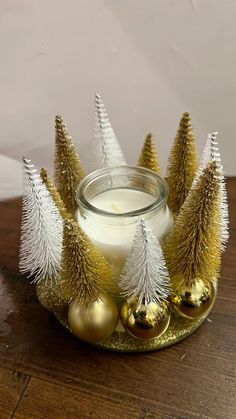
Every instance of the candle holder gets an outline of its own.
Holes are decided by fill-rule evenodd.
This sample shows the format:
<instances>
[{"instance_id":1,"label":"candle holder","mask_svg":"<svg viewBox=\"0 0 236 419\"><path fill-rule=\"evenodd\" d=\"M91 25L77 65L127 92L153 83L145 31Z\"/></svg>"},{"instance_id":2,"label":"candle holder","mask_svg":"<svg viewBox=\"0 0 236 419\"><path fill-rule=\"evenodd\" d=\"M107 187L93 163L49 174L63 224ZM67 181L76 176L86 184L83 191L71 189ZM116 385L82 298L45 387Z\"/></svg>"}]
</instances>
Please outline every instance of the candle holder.
<instances>
[{"instance_id":1,"label":"candle holder","mask_svg":"<svg viewBox=\"0 0 236 419\"><path fill-rule=\"evenodd\" d=\"M118 280L128 254L131 248L138 219L143 218L148 222L157 238L163 244L173 225L173 217L167 205L168 193L168 186L165 180L156 173L146 168L126 165L101 169L91 173L82 180L77 192L77 198L78 206L75 215L77 221L87 235L102 252L112 268L113 274L113 283L108 292L114 297L120 311L123 300L118 284ZM206 313L199 317L186 319L178 315L172 304L171 313L168 326L160 336L148 340L136 338L126 332L120 320L113 334L106 339L92 344L98 347L108 350L126 352L141 352L159 349L172 345L192 334L204 321L206 317ZM56 317L65 328L73 333L67 321L67 311L54 313ZM211 300L207 314L213 304Z\"/></svg>"},{"instance_id":2,"label":"candle holder","mask_svg":"<svg viewBox=\"0 0 236 419\"><path fill-rule=\"evenodd\" d=\"M86 176L71 139L60 116L56 117L56 187L44 168L39 176L30 161L24 158L24 187L20 265L21 272L28 272L33 276L39 301L45 307L50 310L64 327L79 338L99 348L123 352L142 352L165 348L191 335L204 321L214 305L221 262L221 254L225 249L228 238L228 222L227 199L220 156L215 139L216 133L209 134L201 162L198 167L193 133L189 115L186 111L181 119L169 160L166 180L159 175L160 168L151 133L147 135L137 166L127 165L100 98L96 94L96 107L103 168Z\"/></svg>"},{"instance_id":3,"label":"candle holder","mask_svg":"<svg viewBox=\"0 0 236 419\"><path fill-rule=\"evenodd\" d=\"M93 345L99 348L117 352L128 352L132 353L142 352L146 352L163 349L181 341L195 332L202 324L206 319L209 311L204 316L194 319L187 319L179 316L172 310L169 327L161 336L148 340L136 339L119 326L110 337L100 342L93 343ZM68 323L67 316L67 311L63 312L54 312L54 314L57 319L70 333L74 334Z\"/></svg>"},{"instance_id":4,"label":"candle holder","mask_svg":"<svg viewBox=\"0 0 236 419\"><path fill-rule=\"evenodd\" d=\"M173 220L172 215L167 205L168 191L168 186L165 180L156 173L148 169L140 167L127 165L101 169L91 173L82 180L77 191L77 197L78 207L75 214L77 221L87 235L102 252L112 268L114 280L114 288L109 291L118 292L117 282L132 244L137 222L140 218L145 219L149 224L156 237L163 243L173 224Z\"/></svg>"}]
</instances>

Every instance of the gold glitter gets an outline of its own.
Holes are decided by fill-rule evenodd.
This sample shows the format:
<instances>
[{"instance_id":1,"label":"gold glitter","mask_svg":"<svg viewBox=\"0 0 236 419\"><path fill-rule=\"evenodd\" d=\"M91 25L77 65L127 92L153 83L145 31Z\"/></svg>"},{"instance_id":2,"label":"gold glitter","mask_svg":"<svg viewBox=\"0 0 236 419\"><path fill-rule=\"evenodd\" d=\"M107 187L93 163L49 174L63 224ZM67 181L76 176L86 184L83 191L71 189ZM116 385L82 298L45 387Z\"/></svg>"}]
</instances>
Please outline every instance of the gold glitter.
<instances>
[{"instance_id":1,"label":"gold glitter","mask_svg":"<svg viewBox=\"0 0 236 419\"><path fill-rule=\"evenodd\" d=\"M107 339L99 343L93 344L95 346L104 349L113 351L124 352L143 352L156 350L165 348L174 344L184 339L193 333L204 321L207 317L203 317L196 319L192 320L188 320L178 316L172 312L171 317L170 324L167 330L161 336L147 341L139 339L134 338L126 332L120 332L116 331ZM69 327L67 321L67 315L62 313L54 313L56 317L59 321L66 329L72 333L72 331Z\"/></svg>"},{"instance_id":2,"label":"gold glitter","mask_svg":"<svg viewBox=\"0 0 236 419\"><path fill-rule=\"evenodd\" d=\"M46 169L42 168L40 172L40 175L43 182L47 188L53 200L60 212L62 218L64 219L68 217L69 216L67 212L63 202L59 193L53 181L50 177Z\"/></svg>"},{"instance_id":3,"label":"gold glitter","mask_svg":"<svg viewBox=\"0 0 236 419\"><path fill-rule=\"evenodd\" d=\"M158 174L160 174L160 165L158 159L157 153L153 139L152 133L148 133L145 140L140 156L138 162L138 166L140 166L151 170L157 173Z\"/></svg>"},{"instance_id":4,"label":"gold glitter","mask_svg":"<svg viewBox=\"0 0 236 419\"><path fill-rule=\"evenodd\" d=\"M189 113L185 112L181 118L175 141L171 149L167 171L167 177L166 179L169 186L169 196L168 205L173 212L174 216L178 214L187 196L190 189L198 166L194 135L192 129L191 121Z\"/></svg>"},{"instance_id":5,"label":"gold glitter","mask_svg":"<svg viewBox=\"0 0 236 419\"><path fill-rule=\"evenodd\" d=\"M60 297L65 303L70 304L75 298L79 306L80 305L86 305L96 300L101 292L110 285L112 278L112 271L108 263L105 259L101 252L92 242L76 222L70 219L64 221L63 239L62 266L60 274L58 288L59 286Z\"/></svg>"},{"instance_id":6,"label":"gold glitter","mask_svg":"<svg viewBox=\"0 0 236 419\"><path fill-rule=\"evenodd\" d=\"M173 290L178 294L178 292L193 287L199 279L207 283L214 283L219 272L221 259L220 242L220 205L219 201L220 197L220 181L217 163L213 161L207 164L194 189L192 189L177 218L173 231L167 239L164 249L167 265L172 283Z\"/></svg>"},{"instance_id":7,"label":"gold glitter","mask_svg":"<svg viewBox=\"0 0 236 419\"><path fill-rule=\"evenodd\" d=\"M49 278L46 279L44 278L37 282L36 287L36 291L37 297L41 305L51 311L59 311L64 310L66 306L67 307L63 301L62 301L58 288L58 284L57 280Z\"/></svg>"},{"instance_id":8,"label":"gold glitter","mask_svg":"<svg viewBox=\"0 0 236 419\"><path fill-rule=\"evenodd\" d=\"M60 115L57 115L55 121L56 134L55 143L56 150L55 151L55 177L58 190L68 212L73 215L76 209L77 204L76 195L77 188L80 182L84 176L84 171L81 164L80 159L76 151L73 143L71 138L68 134L67 129Z\"/></svg>"}]
</instances>

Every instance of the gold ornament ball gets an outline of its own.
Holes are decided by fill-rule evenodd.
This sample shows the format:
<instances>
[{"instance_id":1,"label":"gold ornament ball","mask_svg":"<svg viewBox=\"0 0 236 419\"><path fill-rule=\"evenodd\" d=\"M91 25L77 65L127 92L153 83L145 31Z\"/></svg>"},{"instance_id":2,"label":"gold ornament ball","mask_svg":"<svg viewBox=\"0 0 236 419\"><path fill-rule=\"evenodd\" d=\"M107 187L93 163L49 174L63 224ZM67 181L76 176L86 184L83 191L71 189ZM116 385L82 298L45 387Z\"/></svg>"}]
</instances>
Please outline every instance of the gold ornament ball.
<instances>
[{"instance_id":1,"label":"gold ornament ball","mask_svg":"<svg viewBox=\"0 0 236 419\"><path fill-rule=\"evenodd\" d=\"M89 342L96 342L101 341L109 337L114 331L118 321L119 315L118 308L115 301L110 295L106 294L102 294L92 303L87 306L78 305L76 300L70 304L68 312L68 323L73 333L82 340Z\"/></svg>"},{"instance_id":2,"label":"gold ornament ball","mask_svg":"<svg viewBox=\"0 0 236 419\"><path fill-rule=\"evenodd\" d=\"M205 284L202 280L198 280L194 286L184 289L179 290L171 295L170 299L173 307L176 312L181 316L186 318L191 319L199 318L206 315L211 309L214 304L216 296L215 287L211 284Z\"/></svg>"},{"instance_id":3,"label":"gold ornament ball","mask_svg":"<svg viewBox=\"0 0 236 419\"><path fill-rule=\"evenodd\" d=\"M170 319L170 311L168 302L164 302L158 303L151 302L145 305L144 304L139 307L137 301L134 301L130 303L125 302L122 306L120 313L121 321L125 329L133 336L137 338L145 340L152 339L156 337L161 336L167 329L169 325Z\"/></svg>"}]
</instances>

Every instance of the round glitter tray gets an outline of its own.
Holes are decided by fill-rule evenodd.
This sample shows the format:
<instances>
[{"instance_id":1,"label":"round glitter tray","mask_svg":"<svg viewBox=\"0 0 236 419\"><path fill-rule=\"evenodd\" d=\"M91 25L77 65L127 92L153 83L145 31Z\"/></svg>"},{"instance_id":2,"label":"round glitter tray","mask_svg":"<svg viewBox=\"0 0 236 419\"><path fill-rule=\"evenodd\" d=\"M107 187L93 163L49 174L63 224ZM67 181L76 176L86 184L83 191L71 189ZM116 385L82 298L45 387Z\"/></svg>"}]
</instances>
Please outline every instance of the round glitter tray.
<instances>
[{"instance_id":1,"label":"round glitter tray","mask_svg":"<svg viewBox=\"0 0 236 419\"><path fill-rule=\"evenodd\" d=\"M147 341L134 338L125 331L116 331L107 339L97 343L93 343L93 346L111 351L124 352L144 352L162 349L172 345L184 339L192 334L205 320L209 313L202 317L192 320L186 319L177 315L176 313L172 311L169 327L161 336ZM59 322L69 331L73 334L67 322L67 312L61 313L54 313Z\"/></svg>"}]
</instances>

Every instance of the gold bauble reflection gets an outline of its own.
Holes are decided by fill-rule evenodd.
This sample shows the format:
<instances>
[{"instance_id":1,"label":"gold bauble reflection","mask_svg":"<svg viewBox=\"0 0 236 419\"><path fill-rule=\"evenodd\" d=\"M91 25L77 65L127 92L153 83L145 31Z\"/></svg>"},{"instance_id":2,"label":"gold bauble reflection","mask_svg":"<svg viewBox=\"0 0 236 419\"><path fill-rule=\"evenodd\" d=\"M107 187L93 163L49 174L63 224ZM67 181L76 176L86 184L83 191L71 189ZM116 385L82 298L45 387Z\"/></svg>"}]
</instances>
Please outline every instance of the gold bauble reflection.
<instances>
[{"instance_id":1,"label":"gold bauble reflection","mask_svg":"<svg viewBox=\"0 0 236 419\"><path fill-rule=\"evenodd\" d=\"M154 338L159 336L166 331L168 327L170 319L170 314L169 305L167 302L157 303L152 302L146 305L142 305L138 309L138 303L134 301L130 303L125 302L122 306L120 313L121 320L124 327L131 335L137 338L146 340Z\"/></svg>"},{"instance_id":2,"label":"gold bauble reflection","mask_svg":"<svg viewBox=\"0 0 236 419\"><path fill-rule=\"evenodd\" d=\"M72 331L76 336L85 341L90 342L96 342L101 341L109 337L114 331L117 324L119 315L118 308L115 301L110 295L106 294L102 294L94 302L87 306L78 305L76 300L69 306L68 315L68 323Z\"/></svg>"},{"instance_id":3,"label":"gold bauble reflection","mask_svg":"<svg viewBox=\"0 0 236 419\"><path fill-rule=\"evenodd\" d=\"M172 294L170 298L173 307L178 314L186 318L193 319L201 317L207 314L211 309L215 301L216 296L215 287L211 284L205 284L202 280L198 280L194 286L185 289L179 290Z\"/></svg>"}]
</instances>

